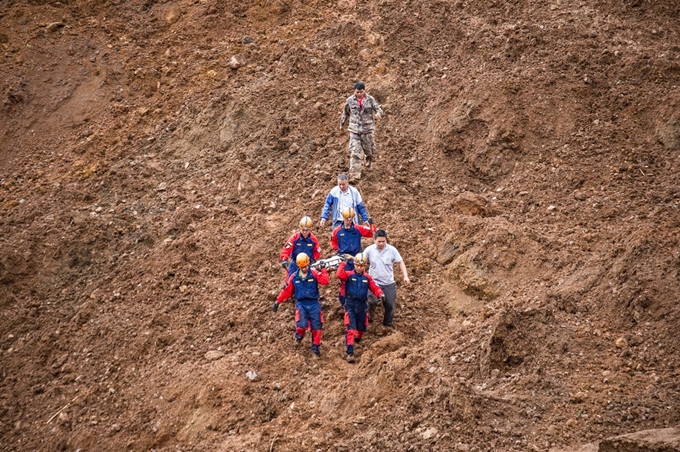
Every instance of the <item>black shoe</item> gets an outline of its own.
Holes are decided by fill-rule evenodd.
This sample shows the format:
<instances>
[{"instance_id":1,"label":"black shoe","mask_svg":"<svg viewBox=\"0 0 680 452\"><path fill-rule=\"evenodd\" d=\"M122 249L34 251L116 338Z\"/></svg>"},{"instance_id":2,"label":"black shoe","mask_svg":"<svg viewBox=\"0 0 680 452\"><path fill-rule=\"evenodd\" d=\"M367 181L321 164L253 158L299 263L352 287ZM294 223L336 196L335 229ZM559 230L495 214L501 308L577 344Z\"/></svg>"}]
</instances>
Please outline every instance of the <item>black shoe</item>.
<instances>
[{"instance_id":1,"label":"black shoe","mask_svg":"<svg viewBox=\"0 0 680 452\"><path fill-rule=\"evenodd\" d=\"M317 356L320 356L320 350L318 345L312 345L310 350L311 350L312 353Z\"/></svg>"}]
</instances>

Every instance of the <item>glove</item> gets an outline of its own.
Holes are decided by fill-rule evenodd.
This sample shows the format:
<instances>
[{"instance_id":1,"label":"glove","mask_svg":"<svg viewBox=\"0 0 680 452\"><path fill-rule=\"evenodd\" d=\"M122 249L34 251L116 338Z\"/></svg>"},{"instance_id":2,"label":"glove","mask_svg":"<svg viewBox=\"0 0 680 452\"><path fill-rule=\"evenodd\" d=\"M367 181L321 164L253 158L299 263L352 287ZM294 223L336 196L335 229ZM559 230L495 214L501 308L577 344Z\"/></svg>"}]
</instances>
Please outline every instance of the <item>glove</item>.
<instances>
[{"instance_id":1,"label":"glove","mask_svg":"<svg viewBox=\"0 0 680 452\"><path fill-rule=\"evenodd\" d=\"M275 301L273 305L272 306L272 310L273 312L277 312L279 307L279 303Z\"/></svg>"},{"instance_id":2,"label":"glove","mask_svg":"<svg viewBox=\"0 0 680 452\"><path fill-rule=\"evenodd\" d=\"M367 221L368 224L370 225L374 225L375 223L372 217L369 217Z\"/></svg>"},{"instance_id":3,"label":"glove","mask_svg":"<svg viewBox=\"0 0 680 452\"><path fill-rule=\"evenodd\" d=\"M287 260L282 260L281 263L282 268L287 269L288 269L289 263Z\"/></svg>"},{"instance_id":4,"label":"glove","mask_svg":"<svg viewBox=\"0 0 680 452\"><path fill-rule=\"evenodd\" d=\"M320 226L324 226L326 221L326 219L322 218L319 223Z\"/></svg>"},{"instance_id":5,"label":"glove","mask_svg":"<svg viewBox=\"0 0 680 452\"><path fill-rule=\"evenodd\" d=\"M381 304L382 302L383 304L386 300L386 299L384 292L380 297Z\"/></svg>"},{"instance_id":6,"label":"glove","mask_svg":"<svg viewBox=\"0 0 680 452\"><path fill-rule=\"evenodd\" d=\"M327 268L328 265L327 262L322 261L318 261L317 265L317 269L321 270L322 269Z\"/></svg>"}]
</instances>

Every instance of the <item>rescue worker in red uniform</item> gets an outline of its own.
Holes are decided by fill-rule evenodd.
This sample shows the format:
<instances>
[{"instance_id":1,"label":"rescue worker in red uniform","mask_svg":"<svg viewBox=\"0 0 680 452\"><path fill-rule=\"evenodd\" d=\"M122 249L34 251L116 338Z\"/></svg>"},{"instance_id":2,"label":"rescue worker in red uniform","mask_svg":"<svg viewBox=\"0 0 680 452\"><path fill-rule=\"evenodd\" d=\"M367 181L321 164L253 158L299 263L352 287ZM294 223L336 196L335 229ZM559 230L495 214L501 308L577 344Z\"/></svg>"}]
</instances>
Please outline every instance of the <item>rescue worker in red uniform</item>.
<instances>
[{"instance_id":1,"label":"rescue worker in red uniform","mask_svg":"<svg viewBox=\"0 0 680 452\"><path fill-rule=\"evenodd\" d=\"M329 275L325 267L318 271L310 268L310 257L305 253L299 253L296 258L297 271L287 279L286 285L277 298L272 307L273 312L277 312L280 304L294 295L296 313L295 318L296 322L295 341L299 344L303 339L307 329L311 329L312 344L311 351L314 355L319 356L323 324L323 315L319 298L319 285L327 285L329 281Z\"/></svg>"},{"instance_id":2,"label":"rescue worker in red uniform","mask_svg":"<svg viewBox=\"0 0 680 452\"><path fill-rule=\"evenodd\" d=\"M372 237L377 228L372 218L368 220L369 225L358 225L354 224L354 209L350 207L345 207L340 211L343 218L343 224L336 227L333 231L331 239L331 247L339 254L344 255L347 259L351 259L362 250L362 246L361 241L362 237ZM344 297L341 289L339 297L340 304L344 307Z\"/></svg>"},{"instance_id":3,"label":"rescue worker in red uniform","mask_svg":"<svg viewBox=\"0 0 680 452\"><path fill-rule=\"evenodd\" d=\"M369 291L380 300L384 300L384 294L380 288L366 271L368 264L368 259L363 253L359 253L355 257L339 264L336 275L340 280L340 294L345 300L344 305L345 315L344 319L346 328L346 349L348 362L354 362L354 344L360 342L367 328L368 320L368 295Z\"/></svg>"},{"instance_id":4,"label":"rescue worker in red uniform","mask_svg":"<svg viewBox=\"0 0 680 452\"><path fill-rule=\"evenodd\" d=\"M336 227L332 233L331 244L336 253L348 255L349 258L361 252L362 247L361 242L362 237L372 237L377 228L372 218L368 219L369 226L354 224L354 209L350 207L344 207L341 211L343 219L343 224Z\"/></svg>"},{"instance_id":5,"label":"rescue worker in red uniform","mask_svg":"<svg viewBox=\"0 0 680 452\"><path fill-rule=\"evenodd\" d=\"M296 272L298 268L295 262L298 254L303 253L309 256L312 263L320 258L321 250L318 240L311 231L312 221L309 216L304 216L299 223L300 230L289 238L285 244L281 252L280 257L282 267L287 270L287 279Z\"/></svg>"}]
</instances>

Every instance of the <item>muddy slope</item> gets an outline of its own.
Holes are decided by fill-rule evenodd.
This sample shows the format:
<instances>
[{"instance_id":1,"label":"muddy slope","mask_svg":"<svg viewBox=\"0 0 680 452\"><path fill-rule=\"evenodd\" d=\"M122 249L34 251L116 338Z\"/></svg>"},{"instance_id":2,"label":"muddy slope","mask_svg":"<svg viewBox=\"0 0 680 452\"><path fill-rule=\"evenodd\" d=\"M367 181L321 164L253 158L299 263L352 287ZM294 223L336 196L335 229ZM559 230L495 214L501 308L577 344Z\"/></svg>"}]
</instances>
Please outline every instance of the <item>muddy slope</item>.
<instances>
[{"instance_id":1,"label":"muddy slope","mask_svg":"<svg viewBox=\"0 0 680 452\"><path fill-rule=\"evenodd\" d=\"M680 425L679 387L680 208L680 5L662 1L587 2L337 1L72 1L0 2L0 450L381 450L542 451L644 430ZM356 79L364 80L387 114L375 133L379 151L374 169L358 184L370 213L404 255L413 284L400 286L395 329L372 323L354 365L344 362L342 316L336 300L337 280L322 292L326 323L320 361L292 342L293 308L289 302L275 315L269 308L283 281L277 254L303 214L318 219L325 195L347 163L346 136L339 126L340 110ZM316 228L325 255L330 254L329 230Z\"/></svg>"}]
</instances>

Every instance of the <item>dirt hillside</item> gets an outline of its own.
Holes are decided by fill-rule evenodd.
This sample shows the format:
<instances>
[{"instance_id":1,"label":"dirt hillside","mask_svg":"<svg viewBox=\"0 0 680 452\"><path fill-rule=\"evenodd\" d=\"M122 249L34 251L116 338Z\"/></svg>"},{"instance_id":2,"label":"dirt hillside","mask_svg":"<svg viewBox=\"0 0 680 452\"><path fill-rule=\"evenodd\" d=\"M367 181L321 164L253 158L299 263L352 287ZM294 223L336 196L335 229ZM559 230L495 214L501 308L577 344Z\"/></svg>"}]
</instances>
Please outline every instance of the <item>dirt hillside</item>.
<instances>
[{"instance_id":1,"label":"dirt hillside","mask_svg":"<svg viewBox=\"0 0 680 452\"><path fill-rule=\"evenodd\" d=\"M680 426L680 3L674 0L573 1L353 0L107 0L0 0L0 451L545 451L592 443L621 434ZM378 151L373 170L357 183L369 211L403 255L413 284L405 285L397 274L398 302L393 330L373 321L352 365L344 360L344 332L335 276L322 292L326 320L320 360L293 342L293 303L285 303L276 315L270 308L284 281L277 254L304 214L318 221L325 196L348 165L347 135L339 123L342 106L356 80L362 80L386 112L375 133ZM331 255L330 228L315 228L325 256Z\"/></svg>"}]
</instances>

